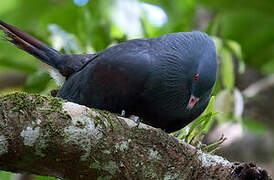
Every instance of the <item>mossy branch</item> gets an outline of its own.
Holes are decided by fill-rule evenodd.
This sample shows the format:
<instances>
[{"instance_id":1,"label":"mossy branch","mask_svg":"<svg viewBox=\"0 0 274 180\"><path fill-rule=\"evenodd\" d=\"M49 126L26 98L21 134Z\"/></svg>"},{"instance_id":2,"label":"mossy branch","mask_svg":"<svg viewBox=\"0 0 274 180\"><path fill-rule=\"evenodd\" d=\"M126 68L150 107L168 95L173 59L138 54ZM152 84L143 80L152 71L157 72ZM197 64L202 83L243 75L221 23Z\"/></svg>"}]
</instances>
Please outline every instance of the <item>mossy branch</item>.
<instances>
[{"instance_id":1,"label":"mossy branch","mask_svg":"<svg viewBox=\"0 0 274 180\"><path fill-rule=\"evenodd\" d=\"M0 97L0 170L16 172L26 172L40 175L44 175L73 180L82 179L186 179L240 179L252 176L253 177L268 178L267 172L251 164L237 164L229 162L221 157L208 154L196 149L192 146L173 137L160 130L141 124L137 127L133 121L105 111L87 108L74 103L66 102L57 98L32 95L21 93L16 93Z\"/></svg>"}]
</instances>

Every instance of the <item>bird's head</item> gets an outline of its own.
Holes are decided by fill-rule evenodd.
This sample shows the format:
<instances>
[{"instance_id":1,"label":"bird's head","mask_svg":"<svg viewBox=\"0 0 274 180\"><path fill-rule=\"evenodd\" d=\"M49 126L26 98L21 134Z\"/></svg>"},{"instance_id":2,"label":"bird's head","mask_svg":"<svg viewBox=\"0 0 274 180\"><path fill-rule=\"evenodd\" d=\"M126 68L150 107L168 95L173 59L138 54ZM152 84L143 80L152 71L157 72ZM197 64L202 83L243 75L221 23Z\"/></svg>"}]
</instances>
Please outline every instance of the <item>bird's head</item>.
<instances>
[{"instance_id":1,"label":"bird's head","mask_svg":"<svg viewBox=\"0 0 274 180\"><path fill-rule=\"evenodd\" d=\"M197 104L199 100L203 98L207 98L210 94L212 90L216 80L217 72L217 63L216 56L215 47L209 47L209 49L206 53L202 55L198 62L199 62L197 66L192 68L194 69L189 73L189 81L191 82L190 91L190 97L188 103L189 104L185 107L189 110L190 110Z\"/></svg>"},{"instance_id":2,"label":"bird's head","mask_svg":"<svg viewBox=\"0 0 274 180\"><path fill-rule=\"evenodd\" d=\"M204 33L195 31L193 32L182 32L166 35L156 39L157 47L162 48L154 52L155 58L156 56L153 66L153 70L147 83L145 94L153 105L154 109L158 109L159 114L165 111L166 114L178 117L185 115L197 114L205 108L216 80L217 70L217 66L216 49L213 40L207 35Z\"/></svg>"}]
</instances>

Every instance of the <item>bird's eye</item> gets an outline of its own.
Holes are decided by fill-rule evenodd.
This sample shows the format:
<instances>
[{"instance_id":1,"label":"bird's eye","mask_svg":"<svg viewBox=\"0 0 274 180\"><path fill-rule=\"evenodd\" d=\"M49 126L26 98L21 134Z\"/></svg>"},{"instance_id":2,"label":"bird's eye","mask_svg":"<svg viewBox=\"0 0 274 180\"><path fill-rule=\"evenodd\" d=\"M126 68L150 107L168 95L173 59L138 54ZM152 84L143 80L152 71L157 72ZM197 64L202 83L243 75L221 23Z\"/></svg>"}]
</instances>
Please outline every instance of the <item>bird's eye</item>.
<instances>
[{"instance_id":1,"label":"bird's eye","mask_svg":"<svg viewBox=\"0 0 274 180\"><path fill-rule=\"evenodd\" d=\"M194 80L197 81L199 80L199 74L197 73L195 73L193 77Z\"/></svg>"}]
</instances>

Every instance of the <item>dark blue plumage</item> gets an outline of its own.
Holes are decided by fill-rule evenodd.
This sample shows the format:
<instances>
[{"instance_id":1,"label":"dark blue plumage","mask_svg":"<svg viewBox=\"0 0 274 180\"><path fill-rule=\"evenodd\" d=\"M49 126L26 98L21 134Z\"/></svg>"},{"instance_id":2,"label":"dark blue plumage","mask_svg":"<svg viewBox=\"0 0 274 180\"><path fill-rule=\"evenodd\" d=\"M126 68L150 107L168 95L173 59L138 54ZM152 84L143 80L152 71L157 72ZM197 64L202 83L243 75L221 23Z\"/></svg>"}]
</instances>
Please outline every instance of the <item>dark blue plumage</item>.
<instances>
[{"instance_id":1,"label":"dark blue plumage","mask_svg":"<svg viewBox=\"0 0 274 180\"><path fill-rule=\"evenodd\" d=\"M12 43L56 68L68 78L58 93L57 96L67 100L91 107L108 110L112 112L119 113L124 110L129 114L133 114L142 118L144 122L155 127L159 127L168 132L172 132L181 128L188 124L202 113L206 107L209 101L212 89L216 80L217 67L216 54L214 43L206 34L197 31L191 32L182 32L165 35L157 38L132 40L121 43L96 54L86 55L64 55L56 51L41 43L35 43L37 40L24 34L15 28L0 21L0 29L4 30L8 36L12 38ZM39 52L43 52L43 56L34 54L33 52Z\"/></svg>"}]
</instances>

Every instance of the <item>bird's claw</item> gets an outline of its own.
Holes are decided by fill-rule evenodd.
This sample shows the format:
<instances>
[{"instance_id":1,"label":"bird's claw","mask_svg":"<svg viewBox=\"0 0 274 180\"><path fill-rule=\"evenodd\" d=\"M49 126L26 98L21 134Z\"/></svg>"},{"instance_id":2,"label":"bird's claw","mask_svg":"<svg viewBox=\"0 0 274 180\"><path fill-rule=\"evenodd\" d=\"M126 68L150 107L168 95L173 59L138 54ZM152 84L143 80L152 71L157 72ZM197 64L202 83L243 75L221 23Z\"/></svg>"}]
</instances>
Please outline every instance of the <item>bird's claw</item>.
<instances>
[{"instance_id":1,"label":"bird's claw","mask_svg":"<svg viewBox=\"0 0 274 180\"><path fill-rule=\"evenodd\" d=\"M126 111L124 110L121 111L121 116L124 117L126 116Z\"/></svg>"},{"instance_id":2,"label":"bird's claw","mask_svg":"<svg viewBox=\"0 0 274 180\"><path fill-rule=\"evenodd\" d=\"M143 120L139 117L134 115L131 115L129 118L134 121L137 125L136 127L139 127L139 125L142 121Z\"/></svg>"}]
</instances>

